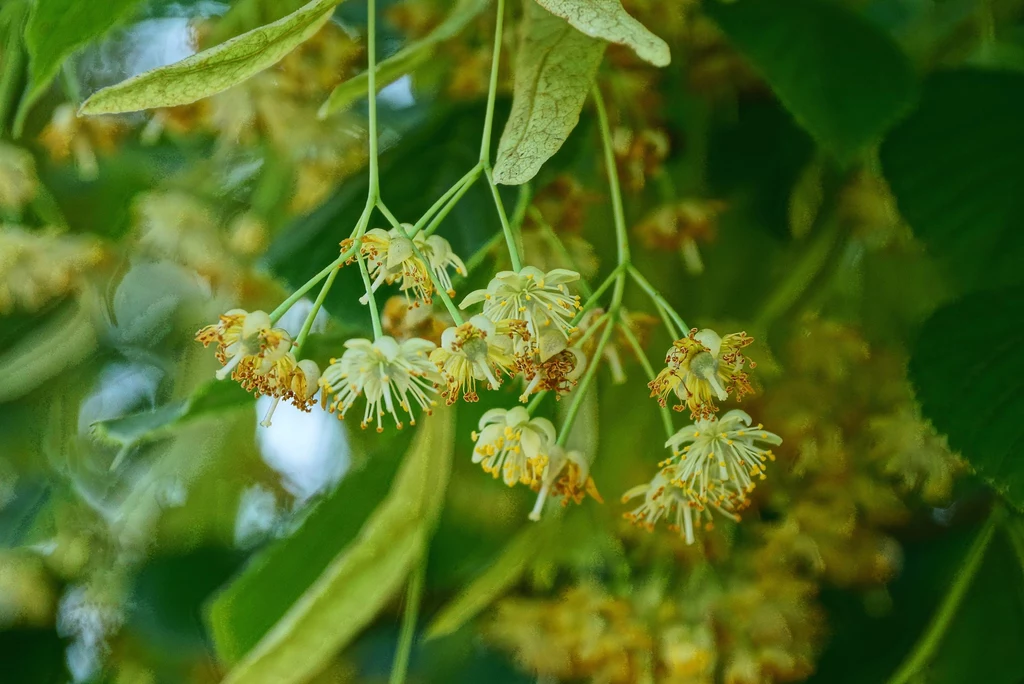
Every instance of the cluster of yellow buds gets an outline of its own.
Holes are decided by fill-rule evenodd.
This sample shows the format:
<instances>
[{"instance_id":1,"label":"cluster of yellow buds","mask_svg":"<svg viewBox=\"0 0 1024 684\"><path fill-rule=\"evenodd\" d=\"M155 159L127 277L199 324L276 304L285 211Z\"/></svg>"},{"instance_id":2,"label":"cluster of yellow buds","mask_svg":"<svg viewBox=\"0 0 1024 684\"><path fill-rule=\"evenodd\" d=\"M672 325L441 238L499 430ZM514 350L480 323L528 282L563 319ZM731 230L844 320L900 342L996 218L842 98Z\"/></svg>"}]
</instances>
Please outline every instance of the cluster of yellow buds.
<instances>
[{"instance_id":1,"label":"cluster of yellow buds","mask_svg":"<svg viewBox=\"0 0 1024 684\"><path fill-rule=\"evenodd\" d=\"M230 376L247 390L258 396L269 396L275 398L262 424L269 427L273 414L282 398L302 410L309 411L315 400L320 382L320 372L316 363L309 359L297 360L292 350L293 342L290 335L283 329L274 327L268 314L262 311L247 312L241 309L233 309L220 316L219 322L201 329L195 338L206 346L216 343L216 357L223 366L217 373L219 380Z\"/></svg>"}]
</instances>

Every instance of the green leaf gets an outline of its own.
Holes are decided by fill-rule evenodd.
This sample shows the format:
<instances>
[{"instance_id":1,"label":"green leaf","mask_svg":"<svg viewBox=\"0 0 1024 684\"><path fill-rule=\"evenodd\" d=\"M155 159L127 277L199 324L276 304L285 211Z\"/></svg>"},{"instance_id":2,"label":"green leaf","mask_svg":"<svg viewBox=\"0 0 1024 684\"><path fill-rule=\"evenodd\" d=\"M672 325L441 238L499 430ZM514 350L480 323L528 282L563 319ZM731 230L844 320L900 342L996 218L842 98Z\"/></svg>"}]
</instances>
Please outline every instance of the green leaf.
<instances>
[{"instance_id":1,"label":"green leaf","mask_svg":"<svg viewBox=\"0 0 1024 684\"><path fill-rule=\"evenodd\" d=\"M398 52L376 65L376 85L378 92L404 75L414 71L434 54L434 49L442 42L452 38L462 31L469 22L481 13L490 0L459 0L448 17L429 34L421 39L411 42ZM342 83L335 88L319 111L319 117L324 118L351 105L355 101L367 94L369 87L368 72L364 72Z\"/></svg>"},{"instance_id":2,"label":"green leaf","mask_svg":"<svg viewBox=\"0 0 1024 684\"><path fill-rule=\"evenodd\" d=\"M17 399L56 377L88 358L98 346L98 339L88 306L80 303L58 312L28 333L0 357L0 403Z\"/></svg>"},{"instance_id":3,"label":"green leaf","mask_svg":"<svg viewBox=\"0 0 1024 684\"><path fill-rule=\"evenodd\" d=\"M341 649L366 626L402 587L405 579L425 550L444 499L454 443L454 413L442 408L418 430L388 495L362 527L357 538L334 557L322 572L263 637L232 669L225 680L226 684L269 682L280 684L308 681ZM232 606L218 599L210 612L217 643L229 642L232 636L221 631L228 623L223 619Z\"/></svg>"},{"instance_id":4,"label":"green leaf","mask_svg":"<svg viewBox=\"0 0 1024 684\"><path fill-rule=\"evenodd\" d=\"M518 185L527 182L536 175L544 163L558 151L578 122L582 107L593 83L607 43L587 36L533 2L527 2L521 37L516 59L512 109L501 138L494 168L494 178L497 183Z\"/></svg>"},{"instance_id":5,"label":"green leaf","mask_svg":"<svg viewBox=\"0 0 1024 684\"><path fill-rule=\"evenodd\" d=\"M553 14L565 19L578 30L590 36L630 47L640 58L658 67L667 66L671 60L669 46L660 38L627 13L619 0L536 0L538 4Z\"/></svg>"},{"instance_id":6,"label":"green leaf","mask_svg":"<svg viewBox=\"0 0 1024 684\"><path fill-rule=\"evenodd\" d=\"M1024 508L1024 452L1019 448L1024 439L1024 370L1024 356L1019 353L1024 341L1024 287L973 294L938 310L923 325L920 338L913 351L909 371L924 413L938 430L947 434L950 446L961 453L974 469L1018 508Z\"/></svg>"},{"instance_id":7,"label":"green leaf","mask_svg":"<svg viewBox=\"0 0 1024 684\"><path fill-rule=\"evenodd\" d=\"M1024 254L1024 195L1019 191L1024 185L1024 128L1020 122L1020 112L1024 110L1024 74L967 70L935 74L926 81L918 109L889 134L880 151L883 168L902 214L960 285L983 288L1021 283Z\"/></svg>"},{"instance_id":8,"label":"green leaf","mask_svg":"<svg viewBox=\"0 0 1024 684\"><path fill-rule=\"evenodd\" d=\"M885 130L908 107L914 96L916 80L912 65L900 49L881 29L839 3L817 0L757 0L728 3L712 2L705 5L705 10L762 74L777 96L801 125L834 154L844 158L879 139Z\"/></svg>"},{"instance_id":9,"label":"green leaf","mask_svg":"<svg viewBox=\"0 0 1024 684\"><path fill-rule=\"evenodd\" d=\"M217 413L248 406L254 398L235 382L211 380L198 388L190 398L114 419L96 422L92 426L93 435L115 445L125 446L138 444L163 438L179 427L195 419Z\"/></svg>"},{"instance_id":10,"label":"green leaf","mask_svg":"<svg viewBox=\"0 0 1024 684\"><path fill-rule=\"evenodd\" d=\"M544 535L545 527L541 524L529 524L507 544L490 566L454 599L444 607L428 626L426 632L426 639L442 637L454 633L502 595L518 581L525 571L529 562L535 557Z\"/></svg>"},{"instance_id":11,"label":"green leaf","mask_svg":"<svg viewBox=\"0 0 1024 684\"><path fill-rule=\"evenodd\" d=\"M144 73L93 94L82 106L80 113L90 115L128 112L188 104L230 88L278 62L296 47L316 33L330 18L339 0L313 0L298 10L277 21L253 30L173 64Z\"/></svg>"},{"instance_id":12,"label":"green leaf","mask_svg":"<svg viewBox=\"0 0 1024 684\"><path fill-rule=\"evenodd\" d=\"M140 0L109 0L102 2L82 2L78 0L36 0L25 30L25 43L30 56L30 81L18 115L18 131L29 108L46 89L57 74L65 60L78 48L104 34L131 13Z\"/></svg>"}]
</instances>

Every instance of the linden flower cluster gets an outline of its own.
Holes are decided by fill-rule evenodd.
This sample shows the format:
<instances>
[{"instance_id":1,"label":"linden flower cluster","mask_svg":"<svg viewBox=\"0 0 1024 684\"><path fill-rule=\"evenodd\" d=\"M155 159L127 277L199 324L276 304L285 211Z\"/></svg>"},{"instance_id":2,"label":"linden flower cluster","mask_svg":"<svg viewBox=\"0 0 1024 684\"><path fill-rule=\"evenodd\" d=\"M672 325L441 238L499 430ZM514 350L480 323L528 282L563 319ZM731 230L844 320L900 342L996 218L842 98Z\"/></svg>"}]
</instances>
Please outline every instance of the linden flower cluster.
<instances>
[{"instance_id":1,"label":"linden flower cluster","mask_svg":"<svg viewBox=\"0 0 1024 684\"><path fill-rule=\"evenodd\" d=\"M297 360L292 350L293 342L288 333L282 329L273 327L270 316L262 311L247 312L241 309L233 309L220 316L220 321L197 332L196 339L205 346L213 343L217 344L216 357L223 366L216 374L219 380L230 376L247 390L258 396L270 396L275 399L261 424L269 427L274 412L282 398L302 410L309 411L319 387L320 372L316 363L309 359Z\"/></svg>"},{"instance_id":2,"label":"linden flower cluster","mask_svg":"<svg viewBox=\"0 0 1024 684\"><path fill-rule=\"evenodd\" d=\"M712 527L712 510L735 521L739 521L739 513L749 505L748 497L759 480L765 479L766 462L775 459L770 447L781 444L782 439L759 424L753 427L751 417L741 410L730 410L718 419L715 400L724 401L734 394L737 399L753 391L743 369L748 360L740 351L754 341L743 332L721 336L709 329L692 329L686 337L674 342L666 357L666 366L648 386L663 407L672 393L681 401L674 409L689 408L695 422L672 435L664 445L672 449L672 455L659 464L659 470L651 481L626 491L622 498L623 503L642 496L640 505L623 515L630 521L652 531L659 520L666 519L671 530L680 532L691 545L694 540L694 524L703 521L707 530Z\"/></svg>"},{"instance_id":3,"label":"linden flower cluster","mask_svg":"<svg viewBox=\"0 0 1024 684\"><path fill-rule=\"evenodd\" d=\"M578 273L565 269L555 269L546 273L533 266L527 266L517 271L500 271L485 288L471 293L459 304L462 310L482 302L482 311L462 325L447 329L442 337L442 345L432 357L445 379L445 397L449 404L455 403L460 393L466 401L477 401L476 383L486 381L490 389L498 389L504 376L523 375L526 385L520 399L525 402L531 394L541 391L554 391L557 395L571 390L583 369L584 359L582 352L569 348L569 337L575 330L575 317L580 308L579 296L570 294L565 286L580 279Z\"/></svg>"}]
</instances>

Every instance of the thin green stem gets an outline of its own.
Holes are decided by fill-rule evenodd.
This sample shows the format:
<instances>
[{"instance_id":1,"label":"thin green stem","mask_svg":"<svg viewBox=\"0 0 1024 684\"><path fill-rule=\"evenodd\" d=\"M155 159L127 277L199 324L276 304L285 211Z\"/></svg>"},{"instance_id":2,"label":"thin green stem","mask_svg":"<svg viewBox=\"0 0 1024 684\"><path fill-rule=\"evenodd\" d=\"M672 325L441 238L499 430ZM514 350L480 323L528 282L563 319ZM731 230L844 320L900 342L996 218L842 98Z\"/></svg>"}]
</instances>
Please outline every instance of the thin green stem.
<instances>
[{"instance_id":1,"label":"thin green stem","mask_svg":"<svg viewBox=\"0 0 1024 684\"><path fill-rule=\"evenodd\" d=\"M480 151L480 162L490 169L490 144L491 140L498 79L503 28L504 8L504 0L496 0L496 21L489 83L487 104Z\"/></svg>"},{"instance_id":2,"label":"thin green stem","mask_svg":"<svg viewBox=\"0 0 1024 684\"><path fill-rule=\"evenodd\" d=\"M465 263L466 265L467 275L471 273L480 266L490 253L502 242L504 237L502 233L495 233L492 237L469 258Z\"/></svg>"},{"instance_id":3,"label":"thin green stem","mask_svg":"<svg viewBox=\"0 0 1024 684\"><path fill-rule=\"evenodd\" d=\"M538 210L534 207L530 210L530 214L547 237L549 241L562 258L569 266L573 270L579 270L573 258L553 228L543 218ZM593 293L593 289L582 279L575 284L583 298L589 298Z\"/></svg>"},{"instance_id":4,"label":"thin green stem","mask_svg":"<svg viewBox=\"0 0 1024 684\"><path fill-rule=\"evenodd\" d=\"M368 76L369 153L369 180L368 197L374 200L379 196L378 141L377 118L376 56L376 0L368 0L367 4L368 12L367 28Z\"/></svg>"},{"instance_id":5,"label":"thin green stem","mask_svg":"<svg viewBox=\"0 0 1024 684\"><path fill-rule=\"evenodd\" d=\"M657 289L653 287L641 273L634 266L628 266L628 272L635 282L645 291L655 304L663 307L666 314L671 317L674 322L678 327L681 333L685 334L690 329L685 322L660 293Z\"/></svg>"},{"instance_id":6,"label":"thin green stem","mask_svg":"<svg viewBox=\"0 0 1024 684\"><path fill-rule=\"evenodd\" d=\"M597 111L607 174L608 174L616 236L619 264L628 264L630 260L630 252L620 185L618 176L607 113L599 87L595 83L592 92Z\"/></svg>"},{"instance_id":7,"label":"thin green stem","mask_svg":"<svg viewBox=\"0 0 1024 684\"><path fill-rule=\"evenodd\" d=\"M515 237L505 211L497 186L494 181L492 172L489 168L485 168L485 174L490 187L505 238L513 270L518 273L522 268L521 255L519 252Z\"/></svg>"},{"instance_id":8,"label":"thin green stem","mask_svg":"<svg viewBox=\"0 0 1024 684\"><path fill-rule=\"evenodd\" d=\"M597 319L579 338L573 341L573 347L582 348L585 343L596 333L603 323L607 323L611 324L611 313L605 313L600 316Z\"/></svg>"},{"instance_id":9,"label":"thin green stem","mask_svg":"<svg viewBox=\"0 0 1024 684\"><path fill-rule=\"evenodd\" d=\"M335 268L328 276L310 311L307 316L296 340L296 356L300 352L308 336L315 319L340 270L339 268Z\"/></svg>"},{"instance_id":10,"label":"thin green stem","mask_svg":"<svg viewBox=\"0 0 1024 684\"><path fill-rule=\"evenodd\" d=\"M456 325L462 325L464 320L460 311L454 303L445 288L438 280L433 270L429 267L429 263L419 248L414 241L409 241L414 254L422 263L427 265L426 270L434 287L435 293L440 299L451 316Z\"/></svg>"},{"instance_id":11,"label":"thin green stem","mask_svg":"<svg viewBox=\"0 0 1024 684\"><path fill-rule=\"evenodd\" d=\"M596 347L589 366L579 384L575 389L573 399L568 409L564 420L561 426L557 441L558 446L564 446L569 436L573 424L581 408L583 400L587 390L592 382L600 365L599 361L614 329L614 325L607 325Z\"/></svg>"},{"instance_id":12,"label":"thin green stem","mask_svg":"<svg viewBox=\"0 0 1024 684\"><path fill-rule=\"evenodd\" d=\"M903 663L889 680L889 684L906 684L929 663L940 646L943 638L982 563L986 551L996 528L997 514L991 515L965 556L964 561L949 591L945 596L931 622Z\"/></svg>"},{"instance_id":13,"label":"thin green stem","mask_svg":"<svg viewBox=\"0 0 1024 684\"><path fill-rule=\"evenodd\" d=\"M401 224L391 211L387 207L379 198L376 203L376 206L394 228L399 228Z\"/></svg>"},{"instance_id":14,"label":"thin green stem","mask_svg":"<svg viewBox=\"0 0 1024 684\"><path fill-rule=\"evenodd\" d=\"M350 248L294 292L277 307L270 315L271 322L275 323L298 301L310 290L333 271L337 271L346 260L350 258L354 252L354 248Z\"/></svg>"},{"instance_id":15,"label":"thin green stem","mask_svg":"<svg viewBox=\"0 0 1024 684\"><path fill-rule=\"evenodd\" d=\"M618 325L624 336L631 347L648 377L651 381L655 380L656 374L654 369L642 348L636 336L626 321L621 320L621 316ZM659 406L661 418L668 438L671 438L675 433L670 409L666 406Z\"/></svg>"},{"instance_id":16,"label":"thin green stem","mask_svg":"<svg viewBox=\"0 0 1024 684\"><path fill-rule=\"evenodd\" d=\"M576 326L587 312L598 305L601 297L610 287L618 281L618 276L623 273L625 267L620 265L616 267L602 283L588 298L584 303L571 322L571 326Z\"/></svg>"},{"instance_id":17,"label":"thin green stem","mask_svg":"<svg viewBox=\"0 0 1024 684\"><path fill-rule=\"evenodd\" d=\"M424 583L425 569L425 560L420 560L410 577L406 594L406 599L400 634L389 680L389 684L404 684L407 676L408 664L412 646L421 602Z\"/></svg>"},{"instance_id":18,"label":"thin green stem","mask_svg":"<svg viewBox=\"0 0 1024 684\"><path fill-rule=\"evenodd\" d=\"M543 390L536 393L533 398L527 406L528 415L529 414L532 416L543 400L547 394L547 390Z\"/></svg>"},{"instance_id":19,"label":"thin green stem","mask_svg":"<svg viewBox=\"0 0 1024 684\"><path fill-rule=\"evenodd\" d=\"M81 92L77 74L77 66L73 55L66 59L61 69L61 78L65 93L71 102L77 108L82 102Z\"/></svg>"},{"instance_id":20,"label":"thin green stem","mask_svg":"<svg viewBox=\"0 0 1024 684\"><path fill-rule=\"evenodd\" d=\"M432 234L478 178L482 170L482 165L478 163L441 196L414 225L409 237L414 236L426 226L426 235Z\"/></svg>"},{"instance_id":21,"label":"thin green stem","mask_svg":"<svg viewBox=\"0 0 1024 684\"><path fill-rule=\"evenodd\" d=\"M383 337L383 332L373 290L372 285L363 255L357 252L357 260L367 296L367 304L369 308L371 316L371 321L375 340Z\"/></svg>"}]
</instances>

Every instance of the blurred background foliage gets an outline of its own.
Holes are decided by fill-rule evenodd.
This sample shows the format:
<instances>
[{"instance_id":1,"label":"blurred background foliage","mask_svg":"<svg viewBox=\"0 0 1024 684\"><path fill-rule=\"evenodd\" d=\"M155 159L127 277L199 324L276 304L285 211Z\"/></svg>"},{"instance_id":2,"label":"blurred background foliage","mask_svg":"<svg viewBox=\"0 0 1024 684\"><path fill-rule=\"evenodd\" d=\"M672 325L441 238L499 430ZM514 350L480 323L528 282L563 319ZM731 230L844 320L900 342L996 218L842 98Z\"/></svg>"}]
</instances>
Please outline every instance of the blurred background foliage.
<instances>
[{"instance_id":1,"label":"blurred background foliage","mask_svg":"<svg viewBox=\"0 0 1024 684\"><path fill-rule=\"evenodd\" d=\"M1018 0L625 0L627 10L671 45L672 65L658 70L612 44L597 79L609 105L635 260L690 323L752 333L758 395L745 406L785 439L742 524L719 525L690 548L671 531L639 531L622 520L621 490L648 478L665 452L643 371L625 346L616 347L623 376L605 371L572 440L595 456L593 476L605 498L529 524L529 494L502 487L471 463L471 433L484 410L516 401L513 387L436 416L416 433L365 434L325 413L280 409L271 429L256 427L266 404L211 378L217 363L191 337L232 306L270 310L331 260L362 209L366 188L365 3L342 1L330 22L282 61L232 89L192 105L123 116L76 118L83 96L285 16L301 5L295 0L110 0L104 3L4 0L0 8L0 659L3 682L215 683L275 632L302 676L275 678L273 667L231 673L232 681L385 682L398 643L410 539L431 540L408 681L427 682L1016 682L1024 681L1024 456L1024 274L1024 4ZM379 57L401 56L380 96L381 184L390 207L400 217L418 217L476 161L495 23L491 3L396 0L379 3ZM614 268L614 237L594 113L588 106L570 140L529 185L501 191L518 212L528 263L575 268L591 281ZM501 231L486 188L476 185L441 228L474 270L458 291L484 286L503 259L492 238ZM322 363L369 329L355 269L344 269L315 326L307 352ZM496 122L507 118L517 31L506 29ZM436 335L432 322L389 304L385 327ZM645 348L656 363L670 341L662 330L646 325ZM289 609L312 596L318 601L306 625L285 624ZM303 299L282 323L295 334L312 302ZM325 118L316 115L336 86L352 83ZM626 303L634 314L655 312L633 292ZM507 14L513 30L523 8L511 2Z\"/></svg>"}]
</instances>

